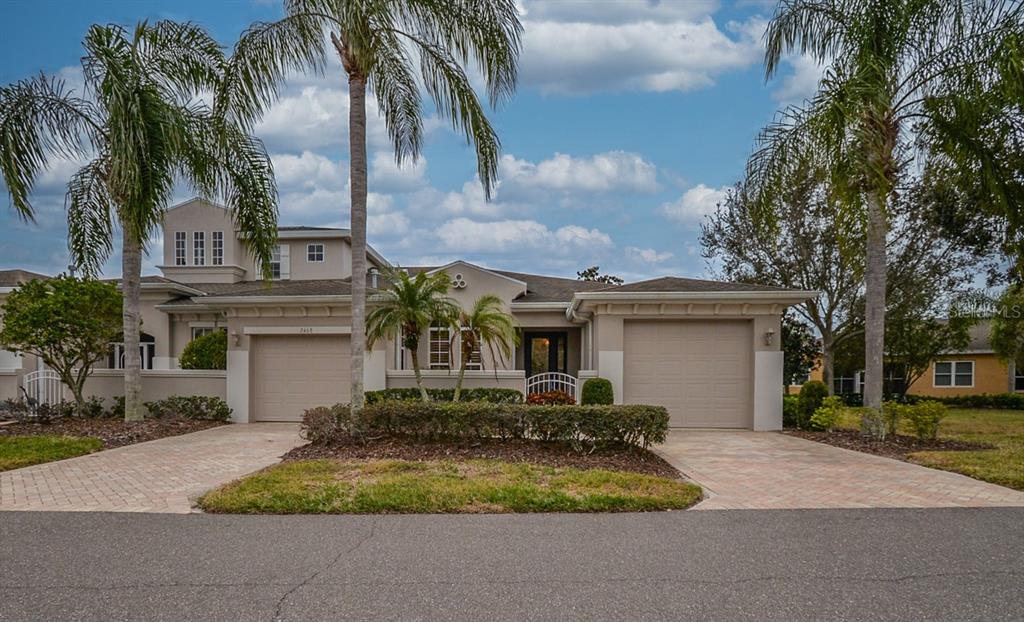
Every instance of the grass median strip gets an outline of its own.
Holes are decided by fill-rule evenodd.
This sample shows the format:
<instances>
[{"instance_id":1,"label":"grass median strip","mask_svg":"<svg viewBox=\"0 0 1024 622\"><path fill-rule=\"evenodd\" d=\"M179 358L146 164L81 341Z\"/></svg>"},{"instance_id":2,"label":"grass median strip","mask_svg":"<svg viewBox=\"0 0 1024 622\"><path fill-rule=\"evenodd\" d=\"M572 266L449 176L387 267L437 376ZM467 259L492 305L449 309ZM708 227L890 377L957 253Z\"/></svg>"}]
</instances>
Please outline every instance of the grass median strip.
<instances>
[{"instance_id":1,"label":"grass median strip","mask_svg":"<svg viewBox=\"0 0 1024 622\"><path fill-rule=\"evenodd\" d=\"M200 501L200 506L208 512L231 513L308 514L574 512L612 512L684 509L700 501L702 493L700 487L682 481L630 472L517 464L491 460L441 461L414 461L392 460L365 461L309 460L282 463L207 493Z\"/></svg>"},{"instance_id":2,"label":"grass median strip","mask_svg":"<svg viewBox=\"0 0 1024 622\"><path fill-rule=\"evenodd\" d=\"M79 456L103 449L103 442L98 438L58 436L0 436L0 471L9 470Z\"/></svg>"}]
</instances>

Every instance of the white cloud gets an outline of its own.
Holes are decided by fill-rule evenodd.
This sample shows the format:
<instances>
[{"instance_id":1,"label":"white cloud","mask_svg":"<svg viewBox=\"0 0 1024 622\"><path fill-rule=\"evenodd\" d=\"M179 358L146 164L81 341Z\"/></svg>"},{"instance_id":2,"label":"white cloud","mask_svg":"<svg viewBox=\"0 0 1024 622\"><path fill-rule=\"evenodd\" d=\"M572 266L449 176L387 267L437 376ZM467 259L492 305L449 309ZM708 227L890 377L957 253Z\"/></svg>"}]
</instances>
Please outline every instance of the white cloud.
<instances>
[{"instance_id":1,"label":"white cloud","mask_svg":"<svg viewBox=\"0 0 1024 622\"><path fill-rule=\"evenodd\" d=\"M589 229L576 225L567 225L554 230L535 220L505 220L493 222L481 222L463 218L456 218L441 225L437 231L437 236L445 249L454 252L477 252L498 253L510 251L519 253L524 250L541 250L555 254L564 254L574 250L592 251L613 246L610 236L596 229Z\"/></svg>"},{"instance_id":2,"label":"white cloud","mask_svg":"<svg viewBox=\"0 0 1024 622\"><path fill-rule=\"evenodd\" d=\"M377 192L407 192L423 187L426 183L425 179L426 167L426 157L420 157L416 162L408 161L401 166L396 163L393 153L389 150L375 152L370 166L368 184Z\"/></svg>"},{"instance_id":3,"label":"white cloud","mask_svg":"<svg viewBox=\"0 0 1024 622\"><path fill-rule=\"evenodd\" d=\"M782 77L780 85L773 91L772 95L775 100L788 104L798 104L811 97L817 92L819 83L825 71L825 66L818 63L815 59L808 55L787 56L783 62L792 68L792 72Z\"/></svg>"},{"instance_id":4,"label":"white cloud","mask_svg":"<svg viewBox=\"0 0 1024 622\"><path fill-rule=\"evenodd\" d=\"M324 155L305 150L300 155L284 154L275 154L271 155L274 166L275 177L279 187L291 190L306 189L310 190L321 189L341 190L347 181L348 171L341 163L333 161Z\"/></svg>"},{"instance_id":5,"label":"white cloud","mask_svg":"<svg viewBox=\"0 0 1024 622\"><path fill-rule=\"evenodd\" d=\"M573 3L581 17L581 21L528 21L525 25L521 66L521 83L552 93L590 93L600 91L642 90L651 91L686 91L711 86L720 73L749 67L760 60L761 44L751 33L754 28L731 24L732 36L720 29L713 19L706 16L694 21L667 15L659 21L649 20L614 24L585 21L586 13L580 9L592 6Z\"/></svg>"},{"instance_id":6,"label":"white cloud","mask_svg":"<svg viewBox=\"0 0 1024 622\"><path fill-rule=\"evenodd\" d=\"M535 164L509 155L503 155L500 164L499 176L505 186L515 185L527 189L540 189L564 191L607 192L613 191L654 192L658 190L656 178L657 168L638 154L622 151L609 151L588 157L578 158L556 152L553 157Z\"/></svg>"},{"instance_id":7,"label":"white cloud","mask_svg":"<svg viewBox=\"0 0 1024 622\"><path fill-rule=\"evenodd\" d=\"M659 252L652 248L646 248L628 247L625 249L627 258L640 263L651 264L657 264L668 260L675 256L670 252Z\"/></svg>"},{"instance_id":8,"label":"white cloud","mask_svg":"<svg viewBox=\"0 0 1024 622\"><path fill-rule=\"evenodd\" d=\"M689 189L676 201L662 204L659 210L663 215L672 220L685 224L699 224L704 217L714 212L718 204L724 200L727 194L728 186L717 189L709 187L703 183Z\"/></svg>"},{"instance_id":9,"label":"white cloud","mask_svg":"<svg viewBox=\"0 0 1024 622\"><path fill-rule=\"evenodd\" d=\"M581 3L577 2L542 0L523 1L522 10L527 21L577 22L584 21L595 23L614 24L653 20L657 21L685 19L693 19L708 15L718 7L717 0L619 0Z\"/></svg>"}]
</instances>

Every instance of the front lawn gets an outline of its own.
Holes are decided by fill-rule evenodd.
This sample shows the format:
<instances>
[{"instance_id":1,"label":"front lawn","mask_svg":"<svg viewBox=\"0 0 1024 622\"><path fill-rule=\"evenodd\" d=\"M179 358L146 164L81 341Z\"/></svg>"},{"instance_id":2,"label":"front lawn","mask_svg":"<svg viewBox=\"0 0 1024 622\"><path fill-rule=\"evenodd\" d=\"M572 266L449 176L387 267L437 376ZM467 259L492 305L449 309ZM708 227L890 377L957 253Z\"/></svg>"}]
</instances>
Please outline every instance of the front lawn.
<instances>
[{"instance_id":1,"label":"front lawn","mask_svg":"<svg viewBox=\"0 0 1024 622\"><path fill-rule=\"evenodd\" d=\"M0 471L4 471L82 455L94 452L103 448L103 443L100 439L88 437L50 436L0 436Z\"/></svg>"},{"instance_id":2,"label":"front lawn","mask_svg":"<svg viewBox=\"0 0 1024 622\"><path fill-rule=\"evenodd\" d=\"M199 506L208 512L293 514L306 513L340 514L345 513L493 513L516 512L612 512L684 509L698 502L702 496L701 487L682 481L632 472L547 466L478 459L459 461L423 461L389 460L353 461L323 459L285 462L207 493L200 499Z\"/></svg>"},{"instance_id":3,"label":"front lawn","mask_svg":"<svg viewBox=\"0 0 1024 622\"><path fill-rule=\"evenodd\" d=\"M923 451L906 454L906 460L925 466L956 472L978 479L1024 491L1024 411L1016 410L972 409L950 409L939 426L939 439L990 445L994 448L965 451ZM840 425L845 428L857 429L859 425L859 409L848 409ZM913 434L905 424L901 429L901 434Z\"/></svg>"}]
</instances>

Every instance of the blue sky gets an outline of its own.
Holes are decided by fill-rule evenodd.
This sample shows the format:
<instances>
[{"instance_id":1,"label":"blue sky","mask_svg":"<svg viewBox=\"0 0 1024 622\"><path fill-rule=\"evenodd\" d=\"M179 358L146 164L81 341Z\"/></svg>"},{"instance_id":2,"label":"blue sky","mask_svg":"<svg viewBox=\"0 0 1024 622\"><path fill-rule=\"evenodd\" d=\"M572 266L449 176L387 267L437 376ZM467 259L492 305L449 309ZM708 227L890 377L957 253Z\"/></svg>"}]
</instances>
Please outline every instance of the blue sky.
<instances>
[{"instance_id":1,"label":"blue sky","mask_svg":"<svg viewBox=\"0 0 1024 622\"><path fill-rule=\"evenodd\" d=\"M524 43L518 94L491 115L503 143L500 184L493 202L483 202L472 153L443 120L429 117L427 144L419 164L396 168L381 124L371 109L368 136L370 159L370 242L391 260L407 266L461 258L491 267L568 276L594 263L629 280L665 274L708 276L697 239L701 217L712 209L726 187L739 180L758 129L785 103L798 101L814 90L819 70L804 58L787 58L779 77L766 84L763 78L761 36L773 2L721 2L697 0L522 0ZM281 3L264 0L206 1L179 0L35 1L7 0L0 21L0 83L12 82L40 72L64 74L72 85L79 79L80 41L90 24L165 18L198 22L229 47L250 22L278 18ZM278 175L281 224L347 226L347 99L341 67L334 63L323 76L296 75L256 131L268 146ZM20 223L6 199L0 209L0 268L22 268L53 273L67 265L64 185L77 164L59 161L40 180L33 199L39 222ZM119 275L119 257L113 256L104 270L109 277ZM146 273L156 273L156 253L144 264ZM182 187L181 200L191 195Z\"/></svg>"}]
</instances>

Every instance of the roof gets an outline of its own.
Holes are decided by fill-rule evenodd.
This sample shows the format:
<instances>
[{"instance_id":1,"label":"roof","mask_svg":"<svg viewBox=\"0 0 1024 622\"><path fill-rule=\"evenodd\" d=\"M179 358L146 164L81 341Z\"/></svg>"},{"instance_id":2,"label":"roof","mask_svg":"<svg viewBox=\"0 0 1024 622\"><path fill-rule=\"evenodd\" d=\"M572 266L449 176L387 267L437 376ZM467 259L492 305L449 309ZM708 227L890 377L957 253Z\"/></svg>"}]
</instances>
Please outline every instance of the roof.
<instances>
[{"instance_id":1,"label":"roof","mask_svg":"<svg viewBox=\"0 0 1024 622\"><path fill-rule=\"evenodd\" d=\"M794 291L787 288L735 282L717 281L669 276L641 281L610 288L609 291L624 292L701 292L783 292Z\"/></svg>"},{"instance_id":2,"label":"roof","mask_svg":"<svg viewBox=\"0 0 1024 622\"><path fill-rule=\"evenodd\" d=\"M349 230L346 229L331 227L301 226L279 226L278 231L342 231L346 232Z\"/></svg>"},{"instance_id":3,"label":"roof","mask_svg":"<svg viewBox=\"0 0 1024 622\"><path fill-rule=\"evenodd\" d=\"M969 327L969 342L966 350L972 352L992 352L992 347L990 342L991 322L989 319L984 319Z\"/></svg>"},{"instance_id":4,"label":"roof","mask_svg":"<svg viewBox=\"0 0 1024 622\"><path fill-rule=\"evenodd\" d=\"M25 283L29 281L40 279L50 279L47 275L41 274L19 269L12 269L10 270L0 270L0 287L14 287Z\"/></svg>"},{"instance_id":5,"label":"roof","mask_svg":"<svg viewBox=\"0 0 1024 622\"><path fill-rule=\"evenodd\" d=\"M223 283L193 284L192 286L203 291L208 296L232 297L243 296L318 296L351 295L351 286L350 279L318 279L310 280L244 281L233 283Z\"/></svg>"}]
</instances>

